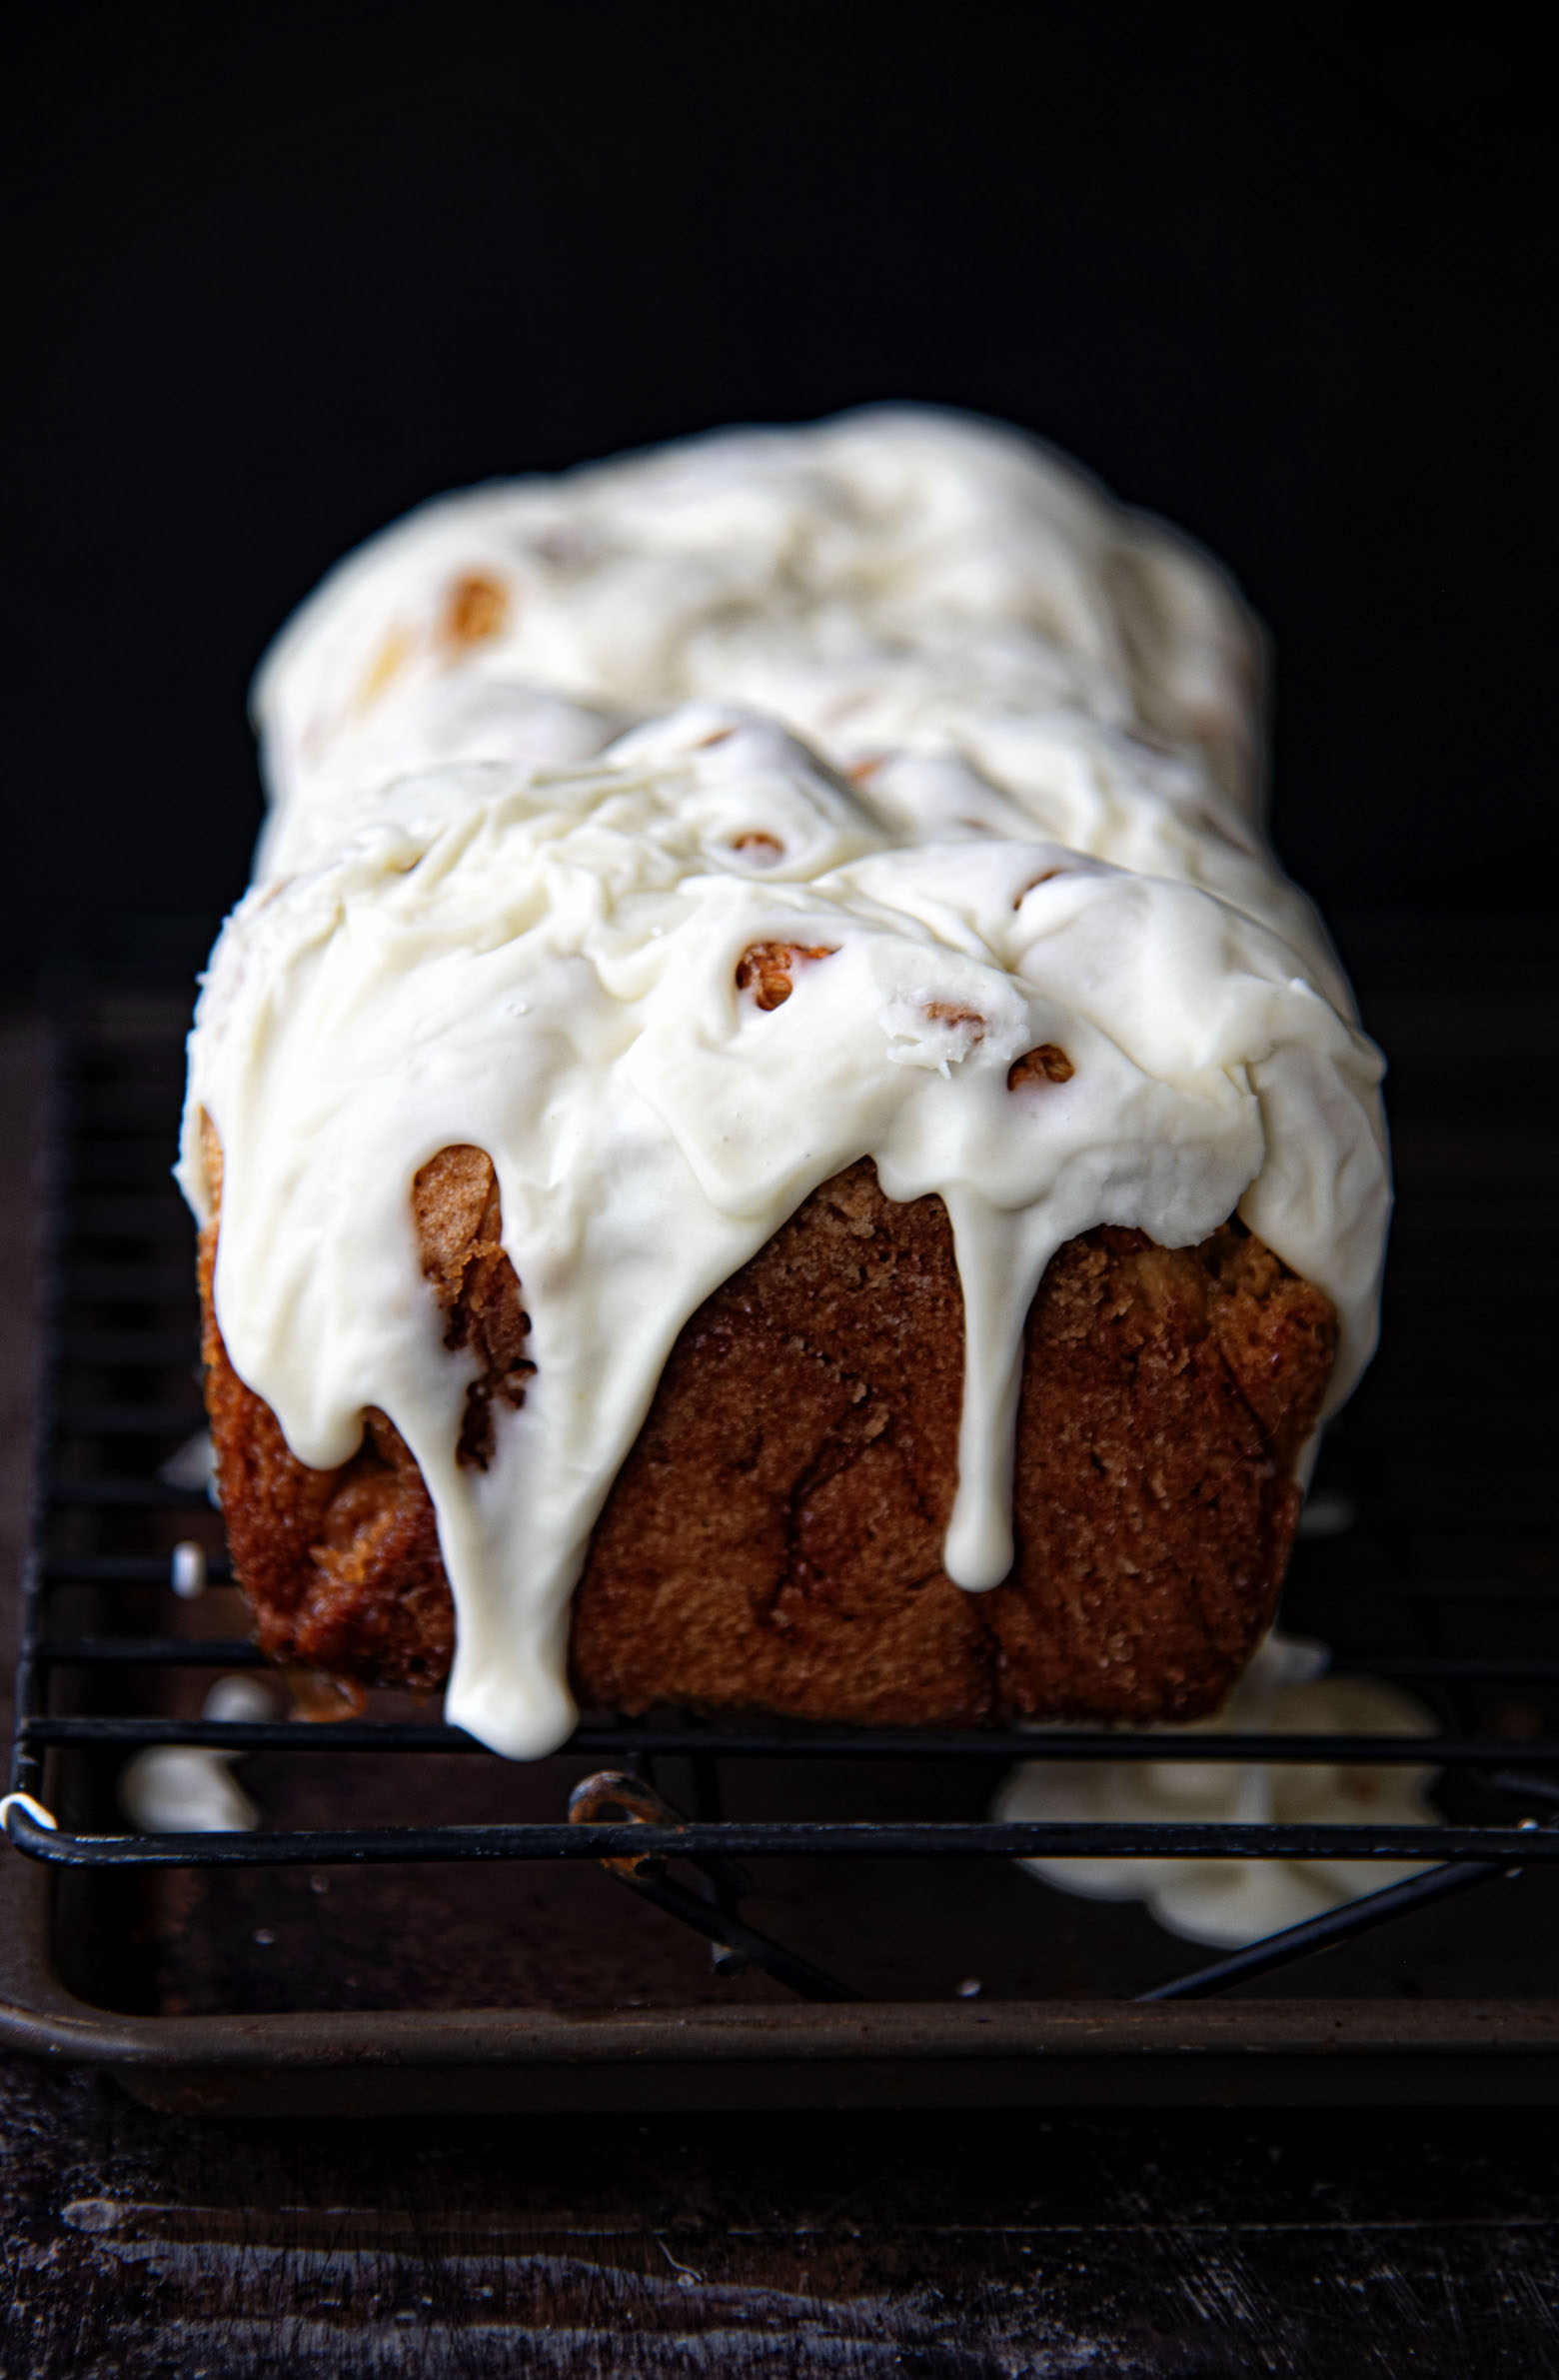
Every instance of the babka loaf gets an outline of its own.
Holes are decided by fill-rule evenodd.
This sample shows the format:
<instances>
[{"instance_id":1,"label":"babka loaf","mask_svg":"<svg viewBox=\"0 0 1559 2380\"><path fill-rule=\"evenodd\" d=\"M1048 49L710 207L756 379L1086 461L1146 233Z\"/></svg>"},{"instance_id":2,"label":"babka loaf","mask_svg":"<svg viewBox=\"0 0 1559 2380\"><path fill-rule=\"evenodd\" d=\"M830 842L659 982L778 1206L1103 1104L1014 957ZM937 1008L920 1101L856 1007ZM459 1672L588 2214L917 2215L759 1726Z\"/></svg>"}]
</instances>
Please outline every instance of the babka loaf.
<instances>
[{"instance_id":1,"label":"babka loaf","mask_svg":"<svg viewBox=\"0 0 1559 2380\"><path fill-rule=\"evenodd\" d=\"M447 1685L448 1715L503 1752L530 1756L563 1740L576 1705L757 1704L802 1716L913 1724L998 1718L1187 1719L1216 1708L1273 1616L1314 1431L1368 1358L1388 1197L1378 1076L1321 930L1263 853L1250 818L1249 633L1211 570L1002 434L901 414L612 468L570 488L484 493L371 547L289 630L258 701L278 802L252 890L218 943L193 1034L181 1179L201 1221L208 1389L223 1511L264 1649L348 1685ZM729 682L745 702L700 699L623 731L623 715ZM803 717L824 756L751 706L758 696Z\"/></svg>"}]
</instances>

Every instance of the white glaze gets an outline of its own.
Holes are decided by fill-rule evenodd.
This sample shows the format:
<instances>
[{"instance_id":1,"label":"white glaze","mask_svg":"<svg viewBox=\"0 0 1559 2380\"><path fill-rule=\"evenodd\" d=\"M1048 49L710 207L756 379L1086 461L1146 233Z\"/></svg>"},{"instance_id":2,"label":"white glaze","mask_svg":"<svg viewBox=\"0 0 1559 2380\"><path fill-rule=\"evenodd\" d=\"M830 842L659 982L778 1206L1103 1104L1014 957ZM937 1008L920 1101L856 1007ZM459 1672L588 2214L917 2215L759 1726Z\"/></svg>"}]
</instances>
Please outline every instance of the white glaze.
<instances>
[{"instance_id":1,"label":"white glaze","mask_svg":"<svg viewBox=\"0 0 1559 2380\"><path fill-rule=\"evenodd\" d=\"M250 1831L258 1827L260 1812L231 1772L242 1753L213 1746L163 1745L135 1754L122 1772L117 1790L121 1808L132 1827L143 1833ZM218 1680L203 1701L202 1717L223 1722L268 1720L275 1715L270 1693L254 1678L235 1674Z\"/></svg>"},{"instance_id":2,"label":"white glaze","mask_svg":"<svg viewBox=\"0 0 1559 2380\"><path fill-rule=\"evenodd\" d=\"M1343 1333L1333 1403L1369 1355L1388 1195L1375 1052L1331 1002L1325 951L1286 942L1245 903L1039 841L1022 813L966 824L857 795L770 721L703 704L631 732L596 762L559 772L489 762L409 777L378 793L338 849L248 895L218 943L194 1032L181 1181L202 1219L212 1211L197 1123L208 1112L226 1155L216 1304L235 1368L274 1408L297 1455L325 1468L353 1453L368 1403L389 1411L428 1479L458 1614L448 1716L505 1753L533 1756L556 1746L573 1722L564 1669L569 1603L594 1523L684 1321L824 1180L869 1155L890 1197L940 1192L952 1219L968 1317L959 1488L946 1543L948 1574L977 1591L1007 1569L1012 1420L1023 1317L1048 1256L1071 1235L1105 1221L1138 1226L1168 1246L1199 1241L1233 1210L1338 1305ZM454 1460L470 1360L443 1349L441 1313L419 1267L409 1194L418 1168L449 1143L475 1143L492 1155L539 1367L519 1414L500 1413L494 1463L476 1474ZM789 999L767 1014L735 984L742 952L766 941L832 953L796 967ZM1073 1079L1008 1092L1008 1065L1044 1041L1068 1053Z\"/></svg>"},{"instance_id":3,"label":"white glaze","mask_svg":"<svg viewBox=\"0 0 1559 2380\"><path fill-rule=\"evenodd\" d=\"M1427 1793L1436 1772L1428 1767L1122 1760L1114 1762L1027 1761L1011 1771L994 1804L993 1815L1011 1820L1419 1825L1438 1819ZM1143 1900L1159 1924L1185 1939L1224 1948L1242 1945L1420 1872L1423 1863L1364 1860L1158 1859L1058 1857L1019 1862L1044 1881L1088 1898ZM1272 1634L1256 1654L1221 1713L1190 1728L1154 1730L1185 1735L1233 1732L1431 1734L1435 1725L1429 1712L1401 1690L1373 1679L1325 1678L1325 1647Z\"/></svg>"},{"instance_id":4,"label":"white glaze","mask_svg":"<svg viewBox=\"0 0 1559 2380\"><path fill-rule=\"evenodd\" d=\"M504 759L563 766L595 754L630 721L697 697L739 701L779 716L843 772L869 771L873 803L901 829L951 825L1050 840L1138 871L1202 884L1271 924L1301 951L1337 1006L1349 997L1312 909L1272 866L1257 837L1260 645L1255 627L1216 567L1162 525L1110 503L1076 467L1010 429L929 409L880 407L800 430L732 431L561 476L486 486L427 505L340 564L279 637L256 683L255 710L273 805L257 872L276 875L316 860L376 809L386 779L454 761ZM461 645L447 633L453 590L475 578L500 598L490 633Z\"/></svg>"},{"instance_id":5,"label":"white glaze","mask_svg":"<svg viewBox=\"0 0 1559 2380\"><path fill-rule=\"evenodd\" d=\"M173 1547L170 1562L170 1585L175 1595L184 1600L195 1600L205 1591L208 1581L208 1566L205 1548L196 1540L182 1540Z\"/></svg>"}]
</instances>

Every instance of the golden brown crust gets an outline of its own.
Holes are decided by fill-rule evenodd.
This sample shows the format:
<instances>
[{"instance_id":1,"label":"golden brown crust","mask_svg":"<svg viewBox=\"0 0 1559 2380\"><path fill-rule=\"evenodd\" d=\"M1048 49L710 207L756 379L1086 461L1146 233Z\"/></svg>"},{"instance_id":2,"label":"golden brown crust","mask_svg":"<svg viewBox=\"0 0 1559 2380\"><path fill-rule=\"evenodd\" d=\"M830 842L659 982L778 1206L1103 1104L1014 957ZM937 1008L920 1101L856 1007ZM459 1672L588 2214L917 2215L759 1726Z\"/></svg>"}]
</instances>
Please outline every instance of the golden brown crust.
<instances>
[{"instance_id":1,"label":"golden brown crust","mask_svg":"<svg viewBox=\"0 0 1559 2380\"><path fill-rule=\"evenodd\" d=\"M1244 1392L1227 1350L1242 1320L1219 1272L1237 1267L1238 1227L1227 1225L1200 1249L1164 1250L1137 1233L1105 1228L1068 1243L1051 1265L1031 1316L1017 1439L1017 1559L1011 1579L990 1596L988 1617L999 1643L1003 1703L1027 1715L1180 1720L1214 1708L1271 1620L1299 1505L1288 1469ZM1267 1307L1281 1366L1285 1430L1302 1403L1305 1435L1313 1424L1332 1358L1329 1328L1318 1365L1315 1328L1329 1319L1327 1303L1262 1250L1270 1265Z\"/></svg>"},{"instance_id":2,"label":"golden brown crust","mask_svg":"<svg viewBox=\"0 0 1559 2380\"><path fill-rule=\"evenodd\" d=\"M469 1145L454 1145L438 1153L414 1178L413 1206L425 1272L448 1316L444 1343L452 1350L470 1347L482 1366L471 1386L457 1456L465 1465L486 1469L494 1445L494 1399L516 1409L524 1403L526 1381L536 1368L525 1352L530 1327L517 1277L502 1244L502 1216L496 1172L485 1152Z\"/></svg>"},{"instance_id":3,"label":"golden brown crust","mask_svg":"<svg viewBox=\"0 0 1559 2380\"><path fill-rule=\"evenodd\" d=\"M648 1419L604 1510L574 1607L574 1663L581 1690L611 1707L639 1710L660 1699L762 1704L800 1715L892 1723L982 1719L994 1711L992 1653L977 1601L946 1581L939 1548L953 1494L961 1370L961 1307L945 1211L937 1198L894 1206L880 1193L872 1168L862 1164L821 1187L752 1261L709 1299L680 1335Z\"/></svg>"},{"instance_id":4,"label":"golden brown crust","mask_svg":"<svg viewBox=\"0 0 1559 2380\"><path fill-rule=\"evenodd\" d=\"M802 1716L904 1724L975 1722L1004 1714L1138 1720L1191 1718L1217 1706L1272 1616L1298 1511L1290 1466L1319 1411L1336 1340L1330 1303L1234 1222L1196 1249L1162 1250L1138 1232L1105 1227L1068 1242L1050 1264L1028 1319L1013 1501L1018 1555L1009 1581L986 1596L963 1594L943 1574L939 1554L954 1487L963 1317L949 1224L939 1198L890 1202L864 1161L822 1186L756 1257L700 1307L677 1340L650 1413L599 1520L573 1611L573 1667L583 1700L634 1712L659 1701L762 1705ZM369 1414L364 1448L337 1473L310 1472L291 1455L270 1410L232 1373L210 1307L213 1229L202 1243L209 1401L235 1566L256 1609L259 1641L274 1656L368 1683L431 1684L447 1670L454 1630L429 1498L412 1458L383 1414ZM482 1363L461 1445L471 1461L491 1450L493 1398L524 1396L526 1315L501 1239L496 1178L481 1151L446 1150L419 1177L414 1202L427 1273L450 1316L449 1344L474 1346Z\"/></svg>"},{"instance_id":5,"label":"golden brown crust","mask_svg":"<svg viewBox=\"0 0 1559 2380\"><path fill-rule=\"evenodd\" d=\"M738 991L753 991L757 1008L770 1013L790 998L793 970L798 966L819 961L834 955L834 946L802 946L764 942L749 946L738 962L735 979ZM760 839L751 837L742 839L749 847Z\"/></svg>"},{"instance_id":6,"label":"golden brown crust","mask_svg":"<svg viewBox=\"0 0 1559 2380\"><path fill-rule=\"evenodd\" d=\"M505 588L486 574L470 573L459 579L450 590L441 627L441 642L457 649L488 640L504 631L510 611L510 596Z\"/></svg>"},{"instance_id":7,"label":"golden brown crust","mask_svg":"<svg viewBox=\"0 0 1559 2380\"><path fill-rule=\"evenodd\" d=\"M1072 1079L1074 1069L1068 1056L1055 1044L1045 1042L1021 1056L1008 1068L1007 1085L1009 1091L1017 1091L1027 1085L1040 1082L1062 1084Z\"/></svg>"},{"instance_id":8,"label":"golden brown crust","mask_svg":"<svg viewBox=\"0 0 1559 2380\"><path fill-rule=\"evenodd\" d=\"M271 1410L233 1371L215 1321L211 1292L217 1230L212 1225L201 1234L200 1255L206 1394L234 1568L255 1613L257 1643L282 1665L312 1668L341 1679L428 1688L447 1675L454 1644L453 1614L430 1500L413 1456L386 1416L373 1407L366 1413L363 1444L348 1463L331 1472L311 1469L293 1455Z\"/></svg>"}]
</instances>

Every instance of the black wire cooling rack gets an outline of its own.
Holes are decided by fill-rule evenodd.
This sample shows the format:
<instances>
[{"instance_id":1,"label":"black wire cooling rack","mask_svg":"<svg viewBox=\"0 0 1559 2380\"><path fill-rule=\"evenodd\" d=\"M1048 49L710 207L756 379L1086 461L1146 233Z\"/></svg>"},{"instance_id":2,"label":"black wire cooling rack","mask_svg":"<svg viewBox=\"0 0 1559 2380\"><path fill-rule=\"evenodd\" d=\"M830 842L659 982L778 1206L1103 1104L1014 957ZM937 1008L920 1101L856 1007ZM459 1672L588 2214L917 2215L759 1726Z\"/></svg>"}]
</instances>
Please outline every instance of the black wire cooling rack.
<instances>
[{"instance_id":1,"label":"black wire cooling rack","mask_svg":"<svg viewBox=\"0 0 1559 2380\"><path fill-rule=\"evenodd\" d=\"M426 1754L483 1750L431 1716L227 1721L189 1713L192 1678L264 1666L242 1634L202 1632L206 1612L231 1597L177 1595L174 1581L230 1584L218 1517L200 1484L180 1484L179 1454L201 1429L190 1224L168 1175L182 1064L180 1011L164 992L131 984L77 988L56 1018L41 1459L27 1576L7 1833L15 1849L54 1869L133 1870L539 1861L591 1862L712 1941L717 1973L751 1963L810 2000L853 2000L852 1988L744 1920L750 1861L1139 1856L1434 1862L1414 1877L1134 1995L1141 2000L1204 1997L1559 1853L1559 1513L1544 1491L1547 1433L1522 1417L1546 1379L1553 1259L1516 1183L1490 1183L1468 1159L1476 1134L1426 1140L1413 1161L1422 1185L1395 1254L1382 1367L1327 1446L1284 1616L1333 1643L1334 1669L1407 1683L1437 1717L1433 1735L1222 1735L1071 1730L1043 1735L711 1725L690 1714L582 1726L561 1755L555 1817L476 1824L440 1820L417 1776ZM725 1817L722 1785L735 1764L982 1764L1041 1753L1045 1760L1409 1764L1441 1771L1441 1819L1432 1825L1040 1822L851 1815ZM407 1822L172 1835L119 1831L113 1779L135 1752L172 1745L331 1758L349 1811L354 1755L394 1753L405 1763ZM691 1808L676 1808L660 1788L658 1762L687 1760ZM1506 1266L1525 1249L1518 1296L1489 1296L1490 1257ZM1459 1330L1478 1351L1472 1372L1456 1356Z\"/></svg>"}]
</instances>

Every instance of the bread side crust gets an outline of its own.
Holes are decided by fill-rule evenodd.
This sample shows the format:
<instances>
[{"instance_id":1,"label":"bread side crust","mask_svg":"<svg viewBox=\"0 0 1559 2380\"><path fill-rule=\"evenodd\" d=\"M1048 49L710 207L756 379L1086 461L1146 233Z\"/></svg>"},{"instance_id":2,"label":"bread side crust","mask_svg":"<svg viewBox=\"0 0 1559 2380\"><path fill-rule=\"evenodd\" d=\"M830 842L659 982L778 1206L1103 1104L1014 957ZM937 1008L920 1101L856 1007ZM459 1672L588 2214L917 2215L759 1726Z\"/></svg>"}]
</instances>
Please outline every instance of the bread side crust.
<instances>
[{"instance_id":1,"label":"bread side crust","mask_svg":"<svg viewBox=\"0 0 1559 2380\"><path fill-rule=\"evenodd\" d=\"M941 1570L940 1550L955 1487L963 1315L950 1228L940 1198L889 1201L865 1160L821 1186L755 1258L703 1304L678 1337L649 1414L599 1519L573 1609L572 1670L583 1703L632 1712L670 1701L880 1724L973 1723L1005 1716L1142 1721L1190 1719L1216 1709L1272 1618L1298 1515L1292 1465L1320 1410L1337 1340L1331 1303L1234 1221L1193 1249L1160 1249L1141 1232L1105 1226L1066 1243L1050 1263L1030 1311L1016 1445L1013 1573L988 1595L965 1594ZM199 1251L208 1403L234 1564L268 1656L348 1684L432 1689L449 1670L455 1626L431 1502L416 1463L386 1415L370 1408L360 1451L335 1471L314 1471L293 1456L270 1409L233 1371L214 1316L215 1221ZM413 1201L426 1276L446 1315L446 1342L476 1354L460 1458L483 1466L531 1371L522 1290L503 1247L496 1176L483 1151L446 1149L418 1176ZM220 1200L220 1152L208 1127L208 1169Z\"/></svg>"}]
</instances>

